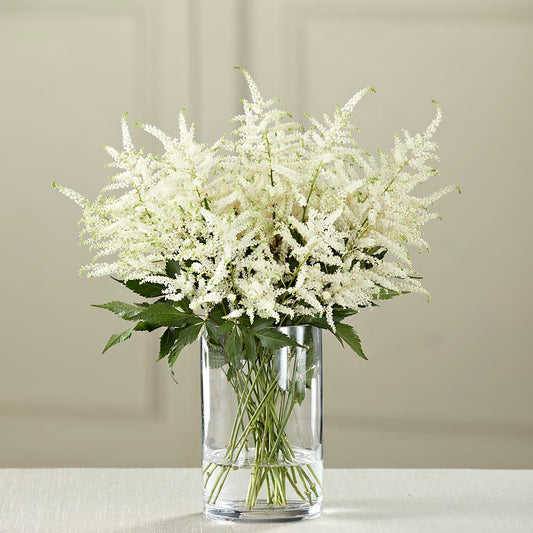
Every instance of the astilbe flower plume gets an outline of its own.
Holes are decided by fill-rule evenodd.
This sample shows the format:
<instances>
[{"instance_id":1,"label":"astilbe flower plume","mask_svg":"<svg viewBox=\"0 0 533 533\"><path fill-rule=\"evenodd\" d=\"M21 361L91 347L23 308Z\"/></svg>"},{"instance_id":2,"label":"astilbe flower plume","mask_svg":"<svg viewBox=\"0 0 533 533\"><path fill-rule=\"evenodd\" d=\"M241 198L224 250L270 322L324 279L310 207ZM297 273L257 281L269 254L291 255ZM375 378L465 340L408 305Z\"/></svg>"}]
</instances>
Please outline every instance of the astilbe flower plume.
<instances>
[{"instance_id":1,"label":"astilbe flower plume","mask_svg":"<svg viewBox=\"0 0 533 533\"><path fill-rule=\"evenodd\" d=\"M242 70L251 91L251 100L243 100L243 113L231 119L236 129L210 146L196 142L193 128L186 125L183 111L179 116L179 138L173 138L150 125L138 124L162 143L162 155L147 154L133 147L125 115L122 119L123 149L119 151L106 147L118 172L93 203L66 187L56 187L83 207L82 241L97 252L92 263L82 269L90 276L112 275L122 279L161 284L165 299L178 302L186 299L192 311L204 317L221 302L230 320L246 314L252 322L256 317L273 318L277 324L300 317L325 317L334 330L333 309L337 307L356 309L369 306L373 300L407 292L426 293L414 269L408 251L410 245L421 250L428 248L420 230L423 224L439 215L428 210L433 203L455 186L446 187L427 197L413 196L413 188L438 174L431 163L438 159L432 138L442 117L438 103L435 117L423 134L396 136L391 153L379 152L376 158L356 144L351 116L357 102L372 89L366 88L322 120L309 117L311 126L306 129L277 107L277 100L264 100L248 73ZM178 267L171 277L164 268L170 260Z\"/></svg>"}]
</instances>

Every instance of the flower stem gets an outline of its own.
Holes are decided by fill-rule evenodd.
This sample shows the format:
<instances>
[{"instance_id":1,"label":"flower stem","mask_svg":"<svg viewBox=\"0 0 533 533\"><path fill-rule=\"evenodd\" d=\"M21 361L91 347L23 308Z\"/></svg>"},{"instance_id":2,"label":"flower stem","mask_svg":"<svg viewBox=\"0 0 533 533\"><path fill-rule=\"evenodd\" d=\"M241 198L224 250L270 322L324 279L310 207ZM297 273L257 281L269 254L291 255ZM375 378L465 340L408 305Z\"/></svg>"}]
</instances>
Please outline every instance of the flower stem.
<instances>
[{"instance_id":1,"label":"flower stem","mask_svg":"<svg viewBox=\"0 0 533 533\"><path fill-rule=\"evenodd\" d=\"M239 400L229 439L223 464L208 463L203 470L204 479L204 488L209 487L208 503L214 504L222 493L223 487L229 475L230 470L238 468L233 466L239 459L244 449L252 439L255 448L245 500L246 508L251 509L256 505L262 489L265 488L267 505L287 505L287 488L291 487L298 498L310 503L314 497L319 497L321 489L320 482L311 465L295 463L295 455L286 432L286 427L297 404L295 397L298 377L297 369L298 359L295 351L289 350L287 372L289 376L288 383L280 384L280 371L277 367L272 353L264 350L255 361L248 361L234 374L227 373L228 380ZM214 478L216 468L220 468L218 475Z\"/></svg>"}]
</instances>

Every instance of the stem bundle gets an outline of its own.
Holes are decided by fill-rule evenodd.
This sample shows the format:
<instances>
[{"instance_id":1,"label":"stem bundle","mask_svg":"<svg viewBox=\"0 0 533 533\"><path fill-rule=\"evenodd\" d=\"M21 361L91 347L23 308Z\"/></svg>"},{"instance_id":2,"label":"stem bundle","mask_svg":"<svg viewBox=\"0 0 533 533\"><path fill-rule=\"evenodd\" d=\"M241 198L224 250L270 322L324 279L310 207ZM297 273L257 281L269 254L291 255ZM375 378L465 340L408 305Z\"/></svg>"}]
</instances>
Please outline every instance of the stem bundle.
<instances>
[{"instance_id":1,"label":"stem bundle","mask_svg":"<svg viewBox=\"0 0 533 533\"><path fill-rule=\"evenodd\" d=\"M298 404L296 393L298 385L305 385L305 376L298 375L297 362L298 358L294 350L288 349L287 364L287 380L282 380L280 371L276 366L272 352L261 351L260 356L253 361L246 361L240 370L226 375L236 396L239 400L224 457L220 462L208 462L203 471L205 488L209 487L207 498L207 504L215 504L221 493L231 470L241 469L243 464L242 455L246 456L244 464L251 469L245 501L246 508L252 509L256 504L262 489L266 491L266 503L279 506L287 505L287 488L291 486L297 497L312 504L314 498L319 498L322 489L320 481L311 464L304 463L296 456L287 434L287 426L295 408ZM210 482L215 475L214 482Z\"/></svg>"}]
</instances>

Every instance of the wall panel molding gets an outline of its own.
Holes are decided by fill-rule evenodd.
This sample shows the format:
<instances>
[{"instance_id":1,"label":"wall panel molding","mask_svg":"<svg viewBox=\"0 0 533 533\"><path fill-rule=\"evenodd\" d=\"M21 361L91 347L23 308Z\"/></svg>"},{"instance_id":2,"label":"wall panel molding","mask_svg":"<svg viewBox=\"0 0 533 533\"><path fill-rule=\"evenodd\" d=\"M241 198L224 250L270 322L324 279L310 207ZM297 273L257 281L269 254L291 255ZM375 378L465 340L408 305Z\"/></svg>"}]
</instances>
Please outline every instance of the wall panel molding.
<instances>
[{"instance_id":1,"label":"wall panel molding","mask_svg":"<svg viewBox=\"0 0 533 533\"><path fill-rule=\"evenodd\" d=\"M68 17L69 21L78 20L84 25L94 17L103 17L107 21L116 22L118 32L124 22L130 22L134 28L134 37L131 43L132 57L135 63L131 85L134 91L136 105L144 110L147 116L152 116L157 105L156 96L157 81L155 77L156 54L155 39L156 34L154 4L152 0L120 0L112 2L97 0L85 0L77 2L70 2L66 0L50 0L46 1L25 0L3 2L0 6L0 18L4 16L13 24L40 21L44 24L48 21L53 21L60 17ZM158 390L157 375L152 363L143 366L145 383L149 390L142 405L92 405L83 401L75 405L44 400L37 403L21 396L15 398L11 401L3 401L0 407L0 414L8 417L37 418L50 417L64 419L113 419L122 420L151 418L158 415L161 399ZM152 343L144 339L147 358L151 360ZM98 33L94 33L94 40L98 39ZM80 95L81 99L90 95ZM32 359L26 355L27 361Z\"/></svg>"}]
</instances>

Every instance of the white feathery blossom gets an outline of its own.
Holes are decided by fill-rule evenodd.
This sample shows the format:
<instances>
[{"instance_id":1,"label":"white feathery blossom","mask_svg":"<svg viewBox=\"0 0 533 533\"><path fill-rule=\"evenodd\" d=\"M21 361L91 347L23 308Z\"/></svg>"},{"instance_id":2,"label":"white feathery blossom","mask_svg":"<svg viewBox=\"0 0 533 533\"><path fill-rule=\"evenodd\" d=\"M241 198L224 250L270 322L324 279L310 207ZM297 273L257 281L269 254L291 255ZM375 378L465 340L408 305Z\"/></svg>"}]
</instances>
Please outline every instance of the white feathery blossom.
<instances>
[{"instance_id":1,"label":"white feathery blossom","mask_svg":"<svg viewBox=\"0 0 533 533\"><path fill-rule=\"evenodd\" d=\"M427 210L435 201L455 187L446 187L423 199L412 195L413 189L438 173L429 163L437 159L432 138L441 119L440 107L424 134L396 136L390 153L379 152L375 159L355 143L351 115L356 104L370 89L363 89L322 122L310 116L311 128L305 129L276 106L276 100L265 101L249 74L243 70L253 101L243 100L243 114L233 118L236 129L209 147L194 140L194 130L187 127L183 113L179 114L179 137L174 139L151 125L138 125L161 141L164 153L153 156L133 147L125 115L122 119L123 152L106 147L118 172L93 203L68 188L55 186L83 208L82 229L83 241L97 252L93 262L82 269L90 276L112 275L123 279L164 284L166 298L179 301L186 297L195 313L207 315L216 304L223 303L229 319L242 316L272 318L310 316L325 317L334 329L332 310L336 306L354 309L368 306L383 291L426 293L411 263L408 247L429 248L421 233L421 225L439 215ZM165 266L171 260L178 266L174 277L167 276Z\"/></svg>"}]
</instances>

